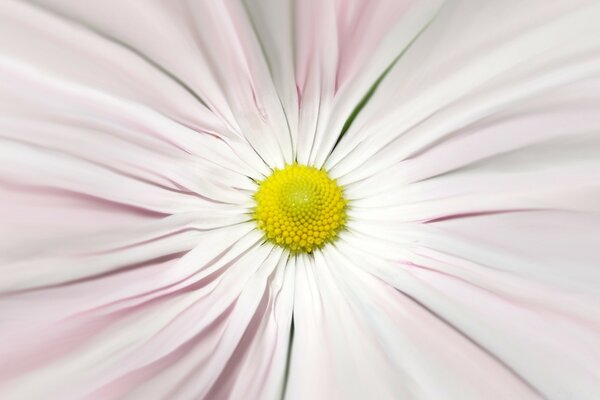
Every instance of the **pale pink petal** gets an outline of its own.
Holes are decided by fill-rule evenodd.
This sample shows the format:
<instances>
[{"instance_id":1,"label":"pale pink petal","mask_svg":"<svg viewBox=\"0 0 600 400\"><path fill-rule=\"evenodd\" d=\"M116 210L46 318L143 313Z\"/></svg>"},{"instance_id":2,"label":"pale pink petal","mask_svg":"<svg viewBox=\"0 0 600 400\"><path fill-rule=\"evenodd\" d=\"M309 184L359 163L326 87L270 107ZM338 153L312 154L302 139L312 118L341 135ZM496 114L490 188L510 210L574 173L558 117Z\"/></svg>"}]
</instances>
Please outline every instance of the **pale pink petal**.
<instances>
[{"instance_id":1,"label":"pale pink petal","mask_svg":"<svg viewBox=\"0 0 600 400\"><path fill-rule=\"evenodd\" d=\"M415 399L446 398L482 398L491 393L500 398L538 399L540 395L508 367L499 362L494 356L410 297L363 271L365 259L360 257L350 259L334 249L327 249L323 257L317 256L314 263L306 261L304 269L298 270L294 319L294 339L292 349L290 373L286 398L336 398L353 399L376 398L408 398Z\"/></svg>"},{"instance_id":2,"label":"pale pink petal","mask_svg":"<svg viewBox=\"0 0 600 400\"><path fill-rule=\"evenodd\" d=\"M485 3L475 6L467 2L448 3L435 18L423 34L397 62L360 113L326 164L337 177L353 173L349 180L354 181L385 169L400 161L413 157L433 144L472 124L531 98L543 96L566 85L597 77L600 72L600 38L597 20L600 10L597 3L585 1ZM540 10L532 17L532 10ZM475 32L487 32L483 36Z\"/></svg>"},{"instance_id":3,"label":"pale pink petal","mask_svg":"<svg viewBox=\"0 0 600 400\"><path fill-rule=\"evenodd\" d=\"M49 79L67 82L90 89L94 89L112 97L146 106L182 124L203 132L233 138L236 134L230 131L198 98L196 94L178 77L170 73L139 50L127 46L116 38L101 33L82 23L66 18L45 8L17 1L5 1L0 9L1 28L0 45L2 60L22 61L42 73Z\"/></svg>"},{"instance_id":4,"label":"pale pink petal","mask_svg":"<svg viewBox=\"0 0 600 400\"><path fill-rule=\"evenodd\" d=\"M352 304L341 289L345 282L337 282L334 277L335 269L340 267L325 264L320 256L317 260L302 255L297 261L294 309L294 336L291 348L289 374L285 395L288 399L327 398L353 399L368 398L410 398L411 392L404 371L395 369L393 360L387 356L385 350L374 337L367 319L357 317Z\"/></svg>"},{"instance_id":5,"label":"pale pink petal","mask_svg":"<svg viewBox=\"0 0 600 400\"><path fill-rule=\"evenodd\" d=\"M46 63L22 55L10 48L4 49L0 59L0 72L4 78L1 84L0 110L3 117L0 121L4 137L20 140L81 156L93 162L175 190L188 189L203 189L202 195L228 201L220 198L236 191L226 191L223 181L249 189L247 175L259 177L265 170L264 164L247 143L236 137L220 136L213 131L227 132L221 125L213 128L192 127L177 118L160 112L160 104L150 104L151 108L138 99L129 99L126 93L113 93L111 85L119 84L120 75L114 73L114 78L98 74L105 81L88 81L80 79L75 73L64 76L53 72L50 63L57 58L48 57ZM16 32L8 31L17 42L33 39L45 40L48 47L66 48L65 44L76 32L62 32L59 28L53 41L34 30L24 30L18 21L6 26L22 29ZM73 72L90 73L87 66L89 59L76 52L68 65ZM118 54L124 61L121 67L127 73L134 74L138 64L128 65L128 54ZM196 124L206 122L211 126L214 116L210 113L197 113ZM202 188L189 187L200 171L204 171L203 180L208 187ZM68 25L60 21L42 21L42 26L62 28ZM91 58L101 64L106 56L101 53ZM103 44L121 48L95 35L96 40ZM25 43L18 49L36 46ZM163 86L167 89L171 83L167 80ZM218 170L215 163L226 168ZM213 176L214 182L207 182Z\"/></svg>"},{"instance_id":6,"label":"pale pink petal","mask_svg":"<svg viewBox=\"0 0 600 400\"><path fill-rule=\"evenodd\" d=\"M369 162L369 167L377 165L376 160L391 160L390 156L397 158L390 167L374 173L359 168L339 180L347 183L346 189L349 197L356 199L352 212L355 218L364 221L426 221L469 214L540 209L563 209L575 211L598 212L600 191L597 178L600 173L600 160L597 156L600 146L600 115L596 112L600 104L599 89L600 81L596 78L558 87L546 93L503 106L490 116L475 120L467 126L457 130L449 129L446 134L427 144L416 136L404 146L392 147L398 150L396 156L391 150ZM477 101L465 102L464 111L477 109ZM409 142L421 147L418 152L410 154ZM391 173L396 179L388 179ZM365 173L368 177L360 179Z\"/></svg>"},{"instance_id":7,"label":"pale pink petal","mask_svg":"<svg viewBox=\"0 0 600 400\"><path fill-rule=\"evenodd\" d=\"M334 146L348 119L372 86L434 15L441 5L440 1L397 1L393 0L324 2L320 1L250 1L246 3L269 64L271 73L286 114L287 120L294 142L294 153L299 162L321 165Z\"/></svg>"},{"instance_id":8,"label":"pale pink petal","mask_svg":"<svg viewBox=\"0 0 600 400\"><path fill-rule=\"evenodd\" d=\"M297 84L302 92L302 103L317 109L318 120L312 121L313 113L309 110L302 133L315 131L309 155L308 162L320 165L324 164L352 122L355 113L360 110L388 71L436 17L444 2L437 0L391 0L369 1L344 0L335 3L336 31L330 34L330 22L322 17L322 2L314 1L308 16L301 15L302 36L309 40L309 50L298 55L299 62L305 59L306 67L297 66L306 76L297 76ZM322 40L331 36L334 40L337 51L336 58L332 57L330 40ZM333 65L334 71L323 67L323 59L336 61ZM300 2L304 6L312 2Z\"/></svg>"},{"instance_id":9,"label":"pale pink petal","mask_svg":"<svg viewBox=\"0 0 600 400\"><path fill-rule=\"evenodd\" d=\"M280 392L285 368L271 366L285 364L291 305L288 288L278 303L276 299L284 270L277 262L286 258L269 246L264 246L247 213L255 186L250 178L259 178L269 170L233 121L202 104L194 90L140 51L114 38L42 7L10 1L0 6L2 34L0 41L0 172L2 225L0 235L12 239L1 243L0 314L4 322L0 337L0 358L13 361L0 367L0 393L13 398L49 397L60 398L118 398L139 389L143 394L145 382L184 360L193 347L196 351L191 367L185 367L181 380L173 379L161 390L200 393L251 391L273 395ZM233 378L246 371L249 360L263 366L255 373L264 380L253 383ZM205 363L212 365L201 381L186 378ZM272 146L272 138L261 131L265 145ZM180 67L189 68L188 59L178 59Z\"/></svg>"},{"instance_id":10,"label":"pale pink petal","mask_svg":"<svg viewBox=\"0 0 600 400\"><path fill-rule=\"evenodd\" d=\"M274 394L278 393L284 369L271 368L271 363L281 364L287 350L287 327L292 312L289 307L280 308L279 302L269 286L281 270L281 252L268 246L261 249L254 248L229 267L216 286L209 282L210 295L198 302L199 308L205 303L224 304L235 295L235 299L221 315L190 340L189 346L175 350L163 358L169 364L164 366L161 359L141 368L132 370L93 394L92 398L96 396L127 394L131 398L145 398L154 396L170 398L211 398L241 391L245 393L256 393L256 398L260 398L261 393ZM257 381L247 382L241 374L249 357L257 362L252 370ZM182 323L203 324L208 317L199 309L200 314L182 319ZM181 326L172 328L173 334L190 336ZM261 335L266 325L275 330L265 337ZM272 318L275 314L282 319L279 327ZM179 340L171 339L165 345L170 346ZM196 287L193 292L203 292L202 287ZM144 357L153 357L149 350ZM278 309L273 315L274 307Z\"/></svg>"},{"instance_id":11,"label":"pale pink petal","mask_svg":"<svg viewBox=\"0 0 600 400\"><path fill-rule=\"evenodd\" d=\"M226 129L249 142L269 165L280 165L285 161L292 161L290 137L282 108L274 89L267 65L241 2L219 2L205 1L195 2L129 1L125 3L118 1L109 2L102 0L83 3L70 0L48 0L39 2L48 13L57 15L90 31L114 41L140 55L147 61L185 86L196 98L199 108L205 107L219 119ZM119 10L117 16L112 10Z\"/></svg>"},{"instance_id":12,"label":"pale pink petal","mask_svg":"<svg viewBox=\"0 0 600 400\"><path fill-rule=\"evenodd\" d=\"M30 3L5 0L0 11L0 237L0 299L0 361L0 393L11 398L268 398L322 398L593 399L599 391L600 309L598 263L599 160L600 6L592 1L467 2L417 1L189 1L43 0ZM344 186L350 202L349 223L338 242L313 255L295 255L266 243L249 216L257 180L292 160L326 166Z\"/></svg>"},{"instance_id":13,"label":"pale pink petal","mask_svg":"<svg viewBox=\"0 0 600 400\"><path fill-rule=\"evenodd\" d=\"M546 398L591 398L600 388L596 374L599 364L600 299L597 290L600 280L597 269L598 218L584 214L552 211L545 212L537 211L456 218L396 231L396 242L403 241L402 250L393 252L394 241L387 241L388 250L373 254L359 245L369 242L347 235L339 249L363 269L380 278L415 300L422 307L437 316L494 357ZM389 239L393 236L391 227L378 234Z\"/></svg>"},{"instance_id":14,"label":"pale pink petal","mask_svg":"<svg viewBox=\"0 0 600 400\"><path fill-rule=\"evenodd\" d=\"M128 282L125 276L101 277L89 282L77 282L62 288L13 295L4 299L0 306L9 311L20 305L22 315L15 316L10 328L2 333L2 355L19 362L3 371L2 392L15 397L63 397L120 398L126 394L143 399L162 392L166 396L195 397L213 393L246 390L274 395L280 391L285 368L271 368L272 364L285 365L289 324L291 313L289 298L291 279L281 289L282 299L278 301L287 256L269 246L259 246L260 233L254 232L229 249L213 246L212 254L206 254L206 249L191 252L179 261L152 267L126 274L130 283L116 291L119 282ZM243 372L249 357L257 362L262 359L262 367L254 372L262 379L242 387L244 380L234 378ZM60 304L43 304L41 297L56 299ZM69 296L79 298L79 304L66 305ZM44 340L40 342L39 331L45 331ZM33 386L22 384L32 380L38 383ZM269 331L269 336L258 335ZM65 313L70 308L71 316Z\"/></svg>"}]
</instances>

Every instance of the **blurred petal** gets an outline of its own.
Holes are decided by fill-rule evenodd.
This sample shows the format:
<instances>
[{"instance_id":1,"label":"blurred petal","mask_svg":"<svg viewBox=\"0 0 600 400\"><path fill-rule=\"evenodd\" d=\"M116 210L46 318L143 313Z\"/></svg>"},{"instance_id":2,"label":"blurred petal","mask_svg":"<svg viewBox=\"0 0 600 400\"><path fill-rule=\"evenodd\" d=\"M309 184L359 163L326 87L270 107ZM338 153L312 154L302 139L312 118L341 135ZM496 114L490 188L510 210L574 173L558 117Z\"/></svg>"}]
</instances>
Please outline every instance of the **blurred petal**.
<instances>
[{"instance_id":1,"label":"blurred petal","mask_svg":"<svg viewBox=\"0 0 600 400\"><path fill-rule=\"evenodd\" d=\"M286 393L286 397L291 399L322 398L398 398L409 397L410 390L395 368L393 362L366 328L364 319L356 318L348 300L340 288L343 283L335 283L333 270L336 266L329 266L321 259L312 259L308 257L299 257L296 272L296 286L294 306L294 334Z\"/></svg>"},{"instance_id":2,"label":"blurred petal","mask_svg":"<svg viewBox=\"0 0 600 400\"><path fill-rule=\"evenodd\" d=\"M388 242L388 250L374 255L360 248L360 242L366 250L365 240L360 241L348 234L339 250L364 269L392 285L491 354L500 362L546 398L591 398L600 388L596 372L600 367L598 355L600 323L597 263L598 221L582 214L562 212L518 213L476 216L448 220L413 228L407 235L398 230L395 237L403 237L403 251L393 251L393 241ZM391 229L372 234L392 238Z\"/></svg>"},{"instance_id":3,"label":"blurred petal","mask_svg":"<svg viewBox=\"0 0 600 400\"><path fill-rule=\"evenodd\" d=\"M287 117L295 145L295 155L299 162L321 165L335 144L347 120L376 81L438 10L441 2L436 0L429 1L397 1L379 0L366 2L356 1L323 2L319 1L260 1L248 0L246 4L269 63L270 69Z\"/></svg>"},{"instance_id":4,"label":"blurred petal","mask_svg":"<svg viewBox=\"0 0 600 400\"><path fill-rule=\"evenodd\" d=\"M457 131L504 110L519 107L526 100L562 90L563 86L598 77L600 73L600 37L597 19L600 14L598 3L588 1L512 2L476 4L461 1L448 3L427 29L393 67L356 119L326 164L336 176L348 175L347 182L356 181L382 171L398 162L416 157L422 151L443 140L456 138ZM534 19L530 17L532 10L539 10ZM474 32L487 32L483 36Z\"/></svg>"},{"instance_id":5,"label":"blurred petal","mask_svg":"<svg viewBox=\"0 0 600 400\"><path fill-rule=\"evenodd\" d=\"M470 214L528 210L564 209L574 211L597 212L600 193L597 177L600 173L600 159L596 156L600 150L600 117L597 112L600 103L598 78L564 86L540 96L508 105L494 112L493 116L485 118L457 131L448 131L446 138L431 143L418 153L370 176L347 184L348 198L356 198L354 214L356 218L368 220L424 221ZM362 172L360 168L340 180L357 178ZM375 166L380 159L376 155L370 163Z\"/></svg>"},{"instance_id":6,"label":"blurred petal","mask_svg":"<svg viewBox=\"0 0 600 400\"><path fill-rule=\"evenodd\" d=\"M46 11L120 45L141 56L148 62L185 87L198 102L197 106L200 110L204 109L217 118L221 126L249 143L269 166L281 166L283 162L292 160L290 136L283 111L274 89L267 65L243 7L239 2L225 2L147 1L109 2L102 0L83 3L70 0L45 0L36 2ZM116 19L113 10L120 10ZM156 26L164 27L157 31Z\"/></svg>"},{"instance_id":7,"label":"blurred petal","mask_svg":"<svg viewBox=\"0 0 600 400\"><path fill-rule=\"evenodd\" d=\"M22 2L8 0L1 4L0 13L2 34L0 40L1 57L3 61L9 60L29 65L32 72L41 72L47 80L62 82L69 88L78 87L86 88L88 92L100 92L110 99L120 99L122 104L132 103L142 105L195 130L235 140L235 136L202 102L187 84L141 52L114 37L108 36L83 24L67 19L48 10ZM184 145L174 137L164 135L164 141L172 140L179 146ZM52 104L51 97L39 99ZM3 79L4 84L11 83Z\"/></svg>"},{"instance_id":8,"label":"blurred petal","mask_svg":"<svg viewBox=\"0 0 600 400\"><path fill-rule=\"evenodd\" d=\"M361 267L334 249L328 249L322 257L317 256L314 263L305 263L306 270L298 270L296 307L294 314L295 331L287 396L291 398L409 398L413 399L448 398L478 399L492 393L499 398L540 398L536 391L488 353L412 299L363 271Z\"/></svg>"},{"instance_id":9,"label":"blurred petal","mask_svg":"<svg viewBox=\"0 0 600 400\"><path fill-rule=\"evenodd\" d=\"M18 362L1 371L4 379L3 393L15 397L38 397L42 395L53 397L79 397L83 396L119 398L128 393L137 398L147 398L147 393L193 397L228 391L234 392L250 390L258 395L266 393L272 396L281 390L284 368L276 368L285 363L289 324L291 316L290 287L294 280L283 281L285 259L280 251L268 246L257 247L258 233L252 232L249 236L236 242L229 248L211 246L190 252L178 262L156 268L149 266L153 273L144 269L125 273L132 283L113 290L125 277L109 276L60 288L13 295L4 298L0 304L6 317L19 305L20 311L9 328L3 332L2 355ZM247 368L247 362L253 362L254 373L262 377L254 383L235 378ZM74 296L80 299L79 303L70 305L65 301ZM45 304L40 297L55 299L58 304ZM31 380L38 382L34 386L22 384ZM39 331L44 331L44 340L40 341ZM203 368L198 376L196 368ZM64 311L71 308L70 316Z\"/></svg>"},{"instance_id":10,"label":"blurred petal","mask_svg":"<svg viewBox=\"0 0 600 400\"><path fill-rule=\"evenodd\" d=\"M598 264L599 208L600 5L592 1L543 0L494 2L390 0L358 1L224 1L6 0L0 7L0 234L10 239L0 241L0 360L0 393L11 398L324 398L482 399L595 398L600 391L600 308ZM250 218L256 184L274 168L294 161L328 168L344 187L350 203L347 228L336 243L309 255L296 255L268 243Z\"/></svg>"}]
</instances>

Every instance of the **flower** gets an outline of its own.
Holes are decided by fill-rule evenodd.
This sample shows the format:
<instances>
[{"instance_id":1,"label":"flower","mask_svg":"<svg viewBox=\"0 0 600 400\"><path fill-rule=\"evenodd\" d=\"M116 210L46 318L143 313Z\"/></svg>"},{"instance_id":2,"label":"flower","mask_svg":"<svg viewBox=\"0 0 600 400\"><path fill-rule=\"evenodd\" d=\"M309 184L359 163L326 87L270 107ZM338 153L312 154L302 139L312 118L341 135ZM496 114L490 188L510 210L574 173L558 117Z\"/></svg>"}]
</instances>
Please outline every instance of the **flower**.
<instances>
[{"instance_id":1,"label":"flower","mask_svg":"<svg viewBox=\"0 0 600 400\"><path fill-rule=\"evenodd\" d=\"M600 3L592 1L266 0L225 1L5 0L0 4L0 361L0 392L5 399L281 399L594 399L600 397L600 286L598 240L600 233ZM318 239L325 231L324 242L310 248L308 238Z\"/></svg>"}]
</instances>

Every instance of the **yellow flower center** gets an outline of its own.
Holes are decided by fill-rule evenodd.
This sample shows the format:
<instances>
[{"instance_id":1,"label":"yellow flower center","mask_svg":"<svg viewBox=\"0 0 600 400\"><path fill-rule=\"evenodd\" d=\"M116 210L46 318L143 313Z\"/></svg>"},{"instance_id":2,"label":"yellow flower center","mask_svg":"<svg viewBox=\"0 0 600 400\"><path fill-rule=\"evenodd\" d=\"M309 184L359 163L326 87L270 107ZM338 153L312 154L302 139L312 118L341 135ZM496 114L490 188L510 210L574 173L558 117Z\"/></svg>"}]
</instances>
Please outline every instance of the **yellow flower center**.
<instances>
[{"instance_id":1,"label":"yellow flower center","mask_svg":"<svg viewBox=\"0 0 600 400\"><path fill-rule=\"evenodd\" d=\"M294 163L286 166L281 170L275 169L271 175L261 182L255 195L256 205L253 216L258 226L264 233L267 239L272 242L288 249L293 253L305 252L309 253L336 239L346 222L347 201L343 198L343 188L328 176L326 171L307 166Z\"/></svg>"}]
</instances>

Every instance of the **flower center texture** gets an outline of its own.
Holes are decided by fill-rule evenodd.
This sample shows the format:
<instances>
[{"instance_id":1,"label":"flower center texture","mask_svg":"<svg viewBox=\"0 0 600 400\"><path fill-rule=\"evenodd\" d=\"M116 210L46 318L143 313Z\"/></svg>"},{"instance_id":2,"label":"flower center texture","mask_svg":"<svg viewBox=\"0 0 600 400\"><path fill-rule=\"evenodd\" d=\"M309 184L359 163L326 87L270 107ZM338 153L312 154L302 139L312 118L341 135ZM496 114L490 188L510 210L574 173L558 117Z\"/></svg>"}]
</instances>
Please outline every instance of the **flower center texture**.
<instances>
[{"instance_id":1,"label":"flower center texture","mask_svg":"<svg viewBox=\"0 0 600 400\"><path fill-rule=\"evenodd\" d=\"M347 202L343 196L343 187L339 186L336 181L330 178L326 171L309 166L294 163L287 165L281 170L277 169L267 178L261 182L255 196L256 205L253 216L259 228L264 232L266 239L289 250L293 253L309 253L336 239L340 231L344 228L346 221Z\"/></svg>"}]
</instances>

